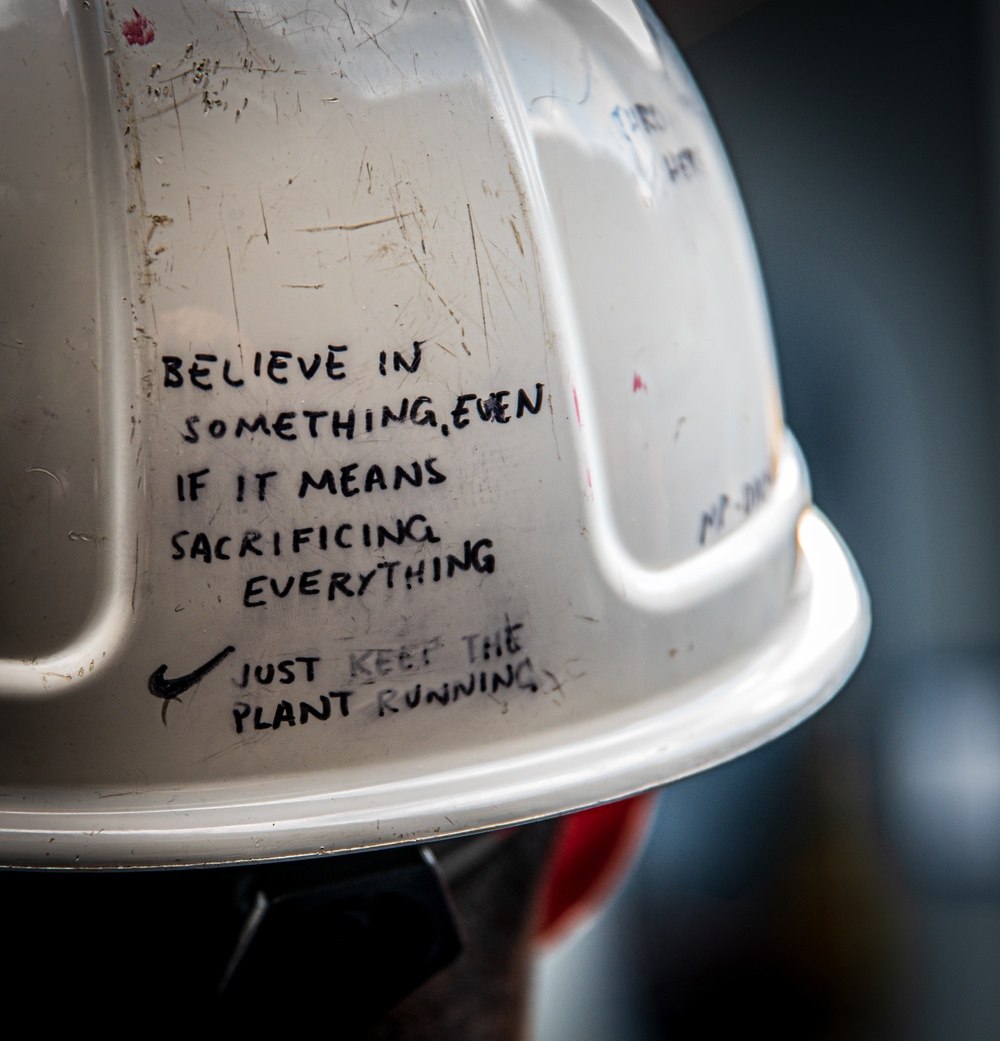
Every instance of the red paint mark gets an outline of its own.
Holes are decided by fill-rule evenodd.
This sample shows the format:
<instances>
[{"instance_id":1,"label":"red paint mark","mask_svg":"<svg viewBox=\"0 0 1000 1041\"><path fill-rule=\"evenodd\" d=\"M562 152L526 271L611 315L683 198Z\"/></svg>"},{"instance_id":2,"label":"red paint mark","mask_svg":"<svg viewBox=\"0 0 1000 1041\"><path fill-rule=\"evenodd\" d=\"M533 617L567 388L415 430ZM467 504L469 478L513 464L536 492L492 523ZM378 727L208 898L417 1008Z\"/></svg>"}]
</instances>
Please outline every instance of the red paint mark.
<instances>
[{"instance_id":1,"label":"red paint mark","mask_svg":"<svg viewBox=\"0 0 1000 1041\"><path fill-rule=\"evenodd\" d=\"M586 473L588 488L592 488L592 484L590 472L588 467Z\"/></svg>"},{"instance_id":2,"label":"red paint mark","mask_svg":"<svg viewBox=\"0 0 1000 1041\"><path fill-rule=\"evenodd\" d=\"M582 425L578 400L577 393L575 387L572 390L575 410L578 423L578 425Z\"/></svg>"},{"instance_id":3,"label":"red paint mark","mask_svg":"<svg viewBox=\"0 0 1000 1041\"><path fill-rule=\"evenodd\" d=\"M155 23L141 14L133 7L134 18L122 21L122 33L127 42L131 45L144 46L154 41L155 35Z\"/></svg>"},{"instance_id":4,"label":"red paint mark","mask_svg":"<svg viewBox=\"0 0 1000 1041\"><path fill-rule=\"evenodd\" d=\"M648 392L648 387L637 372L634 374L633 387L633 392L636 393L641 390Z\"/></svg>"}]
</instances>

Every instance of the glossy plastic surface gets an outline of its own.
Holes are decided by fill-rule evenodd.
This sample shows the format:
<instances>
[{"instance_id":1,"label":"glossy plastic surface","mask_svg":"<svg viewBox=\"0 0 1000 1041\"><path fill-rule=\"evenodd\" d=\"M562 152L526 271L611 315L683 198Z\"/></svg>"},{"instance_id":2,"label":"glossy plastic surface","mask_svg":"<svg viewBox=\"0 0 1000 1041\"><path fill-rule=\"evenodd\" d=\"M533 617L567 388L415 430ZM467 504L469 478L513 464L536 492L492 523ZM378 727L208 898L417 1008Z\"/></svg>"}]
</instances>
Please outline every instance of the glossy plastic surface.
<instances>
[{"instance_id":1,"label":"glossy plastic surface","mask_svg":"<svg viewBox=\"0 0 1000 1041\"><path fill-rule=\"evenodd\" d=\"M458 833L565 811L650 787L733 756L789 727L832 695L858 661L868 629L868 603L851 559L811 508L806 468L782 421L766 308L743 210L710 120L675 52L629 4L467 3L228 7L224 5L5 3L0 12L1 67L10 102L1 172L0 268L11 293L0 322L10 378L0 387L8 430L0 513L4 591L0 622L0 861L51 865L188 864L314 854Z\"/></svg>"}]
</instances>

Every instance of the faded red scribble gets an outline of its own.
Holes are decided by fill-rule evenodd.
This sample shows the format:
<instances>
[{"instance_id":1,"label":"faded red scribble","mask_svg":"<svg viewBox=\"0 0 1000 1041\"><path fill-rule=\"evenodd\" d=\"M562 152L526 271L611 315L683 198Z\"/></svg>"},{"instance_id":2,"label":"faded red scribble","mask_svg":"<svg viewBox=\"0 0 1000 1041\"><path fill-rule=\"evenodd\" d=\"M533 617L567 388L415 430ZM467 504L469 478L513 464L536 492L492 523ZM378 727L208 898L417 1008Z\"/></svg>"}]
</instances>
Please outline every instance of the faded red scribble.
<instances>
[{"instance_id":1,"label":"faded red scribble","mask_svg":"<svg viewBox=\"0 0 1000 1041\"><path fill-rule=\"evenodd\" d=\"M582 426L582 424L577 394L575 387L572 389L575 411L578 424Z\"/></svg>"},{"instance_id":2,"label":"faded red scribble","mask_svg":"<svg viewBox=\"0 0 1000 1041\"><path fill-rule=\"evenodd\" d=\"M154 41L155 35L155 23L141 14L133 7L134 18L122 20L122 32L125 39L130 45L144 46Z\"/></svg>"},{"instance_id":3,"label":"faded red scribble","mask_svg":"<svg viewBox=\"0 0 1000 1041\"><path fill-rule=\"evenodd\" d=\"M586 471L586 476L587 480L588 488L592 488L592 484L591 475L588 467Z\"/></svg>"},{"instance_id":4,"label":"faded red scribble","mask_svg":"<svg viewBox=\"0 0 1000 1041\"><path fill-rule=\"evenodd\" d=\"M636 393L641 390L648 392L648 387L637 372L634 374L633 387L633 392Z\"/></svg>"}]
</instances>

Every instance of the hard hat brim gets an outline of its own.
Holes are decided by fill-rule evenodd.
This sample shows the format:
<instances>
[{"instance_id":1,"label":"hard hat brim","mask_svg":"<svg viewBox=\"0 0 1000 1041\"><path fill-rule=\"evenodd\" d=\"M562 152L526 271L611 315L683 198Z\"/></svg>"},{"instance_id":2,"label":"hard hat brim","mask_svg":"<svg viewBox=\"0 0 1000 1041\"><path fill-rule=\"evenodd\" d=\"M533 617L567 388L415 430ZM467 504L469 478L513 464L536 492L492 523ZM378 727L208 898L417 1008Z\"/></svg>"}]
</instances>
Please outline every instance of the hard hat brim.
<instances>
[{"instance_id":1,"label":"hard hat brim","mask_svg":"<svg viewBox=\"0 0 1000 1041\"><path fill-rule=\"evenodd\" d=\"M515 741L487 761L476 762L472 756L436 764L423 773L347 789L323 788L323 777L283 778L280 797L262 783L257 790L192 789L136 793L125 807L96 806L99 796L94 792L37 791L0 811L0 862L19 865L94 867L204 865L299 857L435 839L524 822L587 807L662 785L727 761L782 734L819 709L846 682L862 656L870 629L870 603L856 563L830 524L817 509L808 506L798 519L796 576L782 617L753 649L668 692L571 727L556 746L544 738Z\"/></svg>"}]
</instances>

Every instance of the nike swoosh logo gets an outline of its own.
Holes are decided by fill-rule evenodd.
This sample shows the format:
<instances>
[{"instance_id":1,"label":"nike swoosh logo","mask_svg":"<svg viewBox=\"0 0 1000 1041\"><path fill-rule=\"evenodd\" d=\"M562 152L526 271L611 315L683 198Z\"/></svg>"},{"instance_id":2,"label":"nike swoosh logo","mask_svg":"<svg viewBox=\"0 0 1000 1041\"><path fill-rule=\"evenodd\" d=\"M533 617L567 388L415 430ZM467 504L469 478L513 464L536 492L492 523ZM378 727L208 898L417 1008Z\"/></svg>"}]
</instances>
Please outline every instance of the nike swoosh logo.
<instances>
[{"instance_id":1,"label":"nike swoosh logo","mask_svg":"<svg viewBox=\"0 0 1000 1041\"><path fill-rule=\"evenodd\" d=\"M174 678L167 678L165 674L168 667L165 663L161 665L151 674L148 685L149 692L155 696L167 700L174 699L186 691L214 669L230 654L235 651L235 647L230 645L199 667L185 675Z\"/></svg>"}]
</instances>

